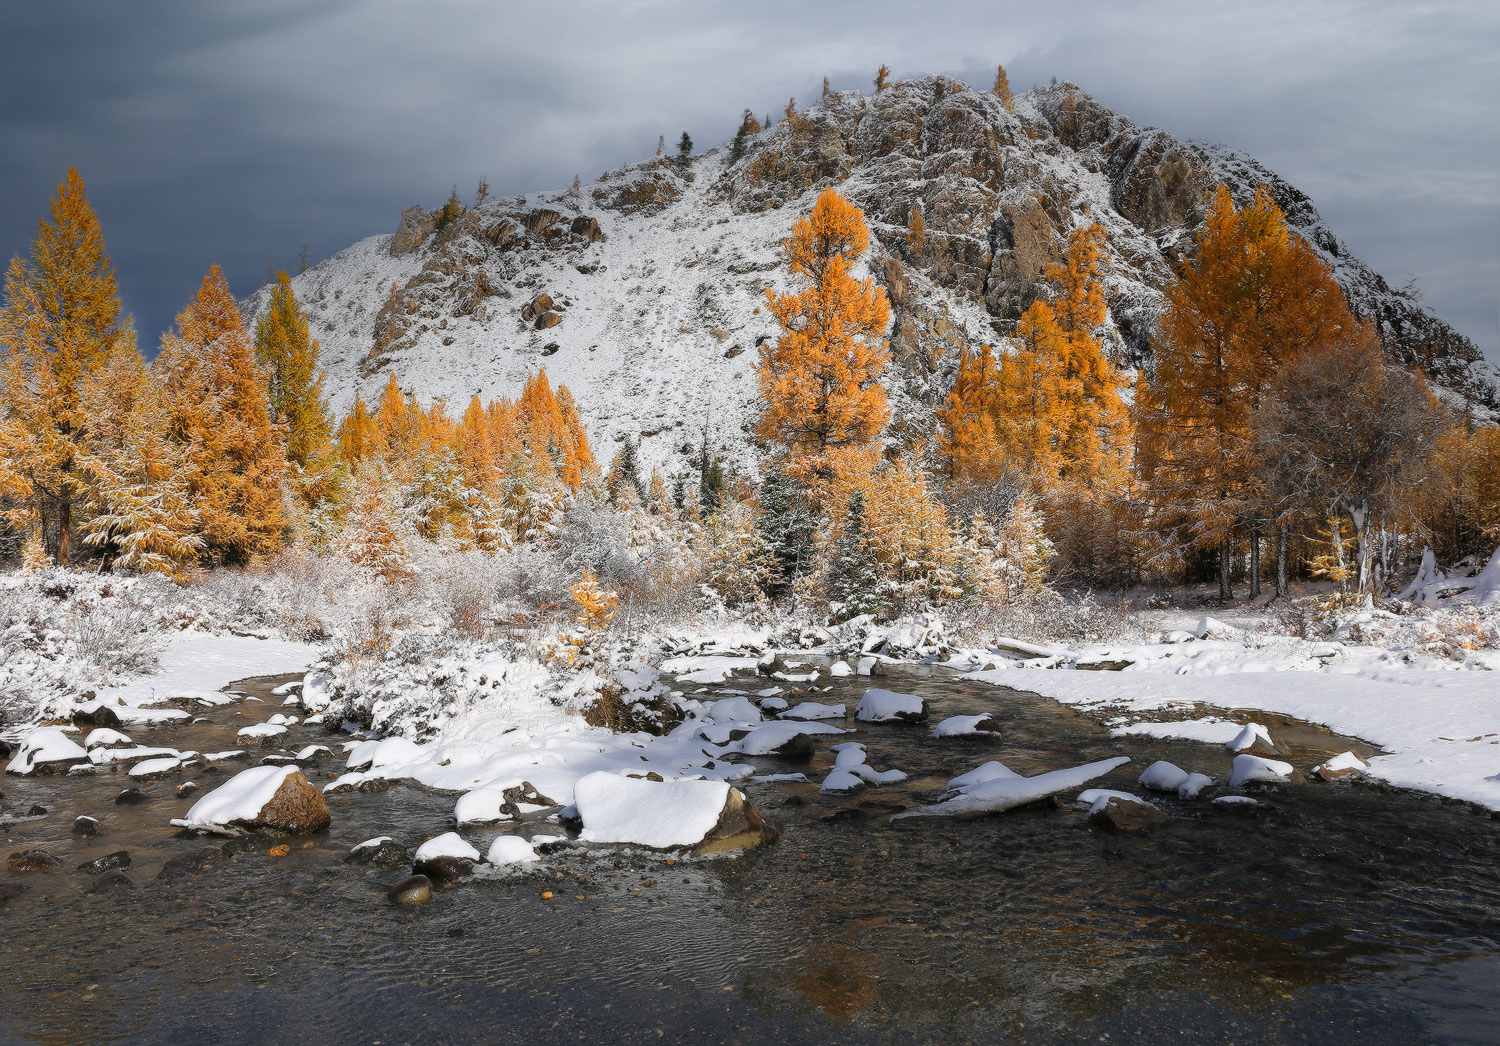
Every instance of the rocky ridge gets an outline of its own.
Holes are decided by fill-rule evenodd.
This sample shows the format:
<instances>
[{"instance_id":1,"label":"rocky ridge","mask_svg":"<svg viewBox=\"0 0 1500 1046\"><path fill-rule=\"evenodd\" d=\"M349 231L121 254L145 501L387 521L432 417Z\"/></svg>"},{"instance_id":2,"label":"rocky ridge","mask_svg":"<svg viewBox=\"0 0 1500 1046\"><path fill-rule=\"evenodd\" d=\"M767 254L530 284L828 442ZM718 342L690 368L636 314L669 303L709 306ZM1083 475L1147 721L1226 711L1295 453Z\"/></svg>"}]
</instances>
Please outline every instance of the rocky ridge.
<instances>
[{"instance_id":1,"label":"rocky ridge","mask_svg":"<svg viewBox=\"0 0 1500 1046\"><path fill-rule=\"evenodd\" d=\"M920 440L933 429L932 407L947 393L963 346L1004 340L1027 305L1048 291L1042 274L1076 226L1098 220L1106 229L1109 251L1107 344L1122 367L1149 365L1149 344L1166 282L1191 249L1208 203L1221 181L1240 202L1266 183L1297 231L1328 260L1357 314L1374 319L1393 358L1425 369L1453 399L1500 409L1495 374L1469 340L1390 286L1337 239L1305 195L1243 153L1138 126L1067 82L1040 87L1017 97L1010 107L947 76L895 82L877 95L840 92L750 138L738 159L723 145L695 158L685 171L669 156L630 165L570 191L487 198L458 214L411 208L392 235L370 236L294 279L320 343L335 408L376 395L389 370L424 398L443 397L456 412L472 396L515 395L528 374L541 367L575 393L601 457L608 460L614 440L638 436L648 462L678 460L705 438L741 461L753 455L744 436L755 413L754 349L777 332L763 304L767 287L784 287L777 246L823 186L835 185L865 210L876 242L866 266L892 298L892 442ZM922 208L928 246L914 253L905 241L912 208ZM265 287L241 304L252 321L269 300Z\"/></svg>"}]
</instances>

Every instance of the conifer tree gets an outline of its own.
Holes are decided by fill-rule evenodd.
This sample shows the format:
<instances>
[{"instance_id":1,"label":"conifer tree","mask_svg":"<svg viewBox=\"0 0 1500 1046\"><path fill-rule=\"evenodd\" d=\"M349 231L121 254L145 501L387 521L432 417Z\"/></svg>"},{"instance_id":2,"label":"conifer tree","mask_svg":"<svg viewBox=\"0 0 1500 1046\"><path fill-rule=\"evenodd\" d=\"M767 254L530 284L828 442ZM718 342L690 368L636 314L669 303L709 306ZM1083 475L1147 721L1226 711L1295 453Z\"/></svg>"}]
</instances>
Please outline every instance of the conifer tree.
<instances>
[{"instance_id":1,"label":"conifer tree","mask_svg":"<svg viewBox=\"0 0 1500 1046\"><path fill-rule=\"evenodd\" d=\"M372 461L364 463L356 470L354 481L355 490L350 516L340 540L341 550L346 558L390 583L412 577L411 560L405 541L398 527L399 519L397 500L389 489L390 482L382 464Z\"/></svg>"},{"instance_id":2,"label":"conifer tree","mask_svg":"<svg viewBox=\"0 0 1500 1046\"><path fill-rule=\"evenodd\" d=\"M783 461L774 458L767 467L759 493L760 509L758 524L761 545L766 553L767 567L763 584L767 595L774 599L786 594L796 580L813 568L813 543L817 524L807 504L807 491L789 475Z\"/></svg>"},{"instance_id":3,"label":"conifer tree","mask_svg":"<svg viewBox=\"0 0 1500 1046\"><path fill-rule=\"evenodd\" d=\"M280 436L269 415L263 371L255 364L253 348L221 270L213 265L206 276L194 301L178 316L176 329L166 335L154 366L171 400L171 433L178 444L189 448L189 490L209 553L223 562L239 564L279 546L285 519L279 495L285 465Z\"/></svg>"},{"instance_id":4,"label":"conifer tree","mask_svg":"<svg viewBox=\"0 0 1500 1046\"><path fill-rule=\"evenodd\" d=\"M768 307L783 329L781 337L762 346L756 372L764 407L755 429L757 437L786 451L788 472L813 489L815 503L823 508L834 479L840 450L866 448L875 442L888 417L886 395L879 382L890 358L884 335L891 311L884 292L872 279L856 280L849 270L870 245L862 212L831 188L821 193L810 215L795 224L792 236L783 243L787 268L806 285L802 290L784 295L767 290Z\"/></svg>"},{"instance_id":5,"label":"conifer tree","mask_svg":"<svg viewBox=\"0 0 1500 1046\"><path fill-rule=\"evenodd\" d=\"M834 620L846 620L860 615L874 613L880 606L881 582L874 559L867 548L864 497L862 492L856 490L850 498L844 521L835 543L827 580L829 602L835 609Z\"/></svg>"},{"instance_id":6,"label":"conifer tree","mask_svg":"<svg viewBox=\"0 0 1500 1046\"><path fill-rule=\"evenodd\" d=\"M357 395L354 405L340 424L337 436L338 453L343 461L352 465L368 457L384 455L386 445L378 424L365 401Z\"/></svg>"},{"instance_id":7,"label":"conifer tree","mask_svg":"<svg viewBox=\"0 0 1500 1046\"><path fill-rule=\"evenodd\" d=\"M693 152L693 142L688 132L684 131L679 139L677 157L677 164L680 169L685 170L690 166Z\"/></svg>"},{"instance_id":8,"label":"conifer tree","mask_svg":"<svg viewBox=\"0 0 1500 1046\"><path fill-rule=\"evenodd\" d=\"M305 470L324 450L330 437L331 421L322 395L324 375L318 364L319 345L310 336L307 320L295 296L289 275L283 271L278 274L268 307L256 324L255 347L257 362L268 371L267 400L273 419L286 426L285 451L289 463Z\"/></svg>"},{"instance_id":9,"label":"conifer tree","mask_svg":"<svg viewBox=\"0 0 1500 1046\"><path fill-rule=\"evenodd\" d=\"M831 90L829 78L825 76L822 81L822 90L821 94L822 98L826 100L831 94Z\"/></svg>"},{"instance_id":10,"label":"conifer tree","mask_svg":"<svg viewBox=\"0 0 1500 1046\"><path fill-rule=\"evenodd\" d=\"M926 251L927 243L927 236L921 208L919 204L913 206L911 210L905 240L909 256L913 259L920 259Z\"/></svg>"},{"instance_id":11,"label":"conifer tree","mask_svg":"<svg viewBox=\"0 0 1500 1046\"><path fill-rule=\"evenodd\" d=\"M996 77L991 91L1005 106L1008 110L1013 108L1013 98L1006 73L1002 65L997 65Z\"/></svg>"},{"instance_id":12,"label":"conifer tree","mask_svg":"<svg viewBox=\"0 0 1500 1046\"><path fill-rule=\"evenodd\" d=\"M30 575L50 569L51 561L42 538L40 526L35 525L27 530L22 549L22 575Z\"/></svg>"},{"instance_id":13,"label":"conifer tree","mask_svg":"<svg viewBox=\"0 0 1500 1046\"><path fill-rule=\"evenodd\" d=\"M605 487L611 501L619 507L642 506L646 500L646 486L641 476L638 458L638 447L635 441L627 437L617 451L605 480Z\"/></svg>"},{"instance_id":14,"label":"conifer tree","mask_svg":"<svg viewBox=\"0 0 1500 1046\"><path fill-rule=\"evenodd\" d=\"M75 168L69 170L52 201L50 219L40 217L29 260L14 256L6 273L0 325L0 416L8 420L12 435L0 447L7 452L0 473L22 488L22 512L14 522L21 524L28 513L45 532L56 532L56 562L64 567L72 563L75 513L86 486L79 462L88 438L80 394L85 378L103 365L113 352L135 346L129 318L122 320L113 267L106 254L98 220L88 202L85 187Z\"/></svg>"},{"instance_id":15,"label":"conifer tree","mask_svg":"<svg viewBox=\"0 0 1500 1046\"><path fill-rule=\"evenodd\" d=\"M888 66L883 63L879 68L873 81L874 89L877 94L885 89L890 73Z\"/></svg>"}]
</instances>

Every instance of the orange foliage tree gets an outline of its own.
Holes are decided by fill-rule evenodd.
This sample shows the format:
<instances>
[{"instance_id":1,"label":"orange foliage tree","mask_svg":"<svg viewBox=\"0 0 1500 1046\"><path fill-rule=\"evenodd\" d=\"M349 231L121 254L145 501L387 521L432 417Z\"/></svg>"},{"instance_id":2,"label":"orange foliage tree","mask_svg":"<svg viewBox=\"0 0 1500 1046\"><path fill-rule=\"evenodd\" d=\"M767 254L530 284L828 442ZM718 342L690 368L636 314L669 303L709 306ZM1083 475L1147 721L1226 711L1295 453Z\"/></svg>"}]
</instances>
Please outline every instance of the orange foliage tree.
<instances>
[{"instance_id":1,"label":"orange foliage tree","mask_svg":"<svg viewBox=\"0 0 1500 1046\"><path fill-rule=\"evenodd\" d=\"M783 246L787 268L806 285L786 295L767 290L768 307L783 329L780 338L761 347L756 373L764 406L755 429L758 438L786 450L788 472L806 485L821 508L843 452L872 446L889 418L886 395L879 381L890 359L884 335L891 314L885 293L871 279L857 280L849 271L870 244L862 212L831 188L821 193L810 215L798 221Z\"/></svg>"}]
</instances>

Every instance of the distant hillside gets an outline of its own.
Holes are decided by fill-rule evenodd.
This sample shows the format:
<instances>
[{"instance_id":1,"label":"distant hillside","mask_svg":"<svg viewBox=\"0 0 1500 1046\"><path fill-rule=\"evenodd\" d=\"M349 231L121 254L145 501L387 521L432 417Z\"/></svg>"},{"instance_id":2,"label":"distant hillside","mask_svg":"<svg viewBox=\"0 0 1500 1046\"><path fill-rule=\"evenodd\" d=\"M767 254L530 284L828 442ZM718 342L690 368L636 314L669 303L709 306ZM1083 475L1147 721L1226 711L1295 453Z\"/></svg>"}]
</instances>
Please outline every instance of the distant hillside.
<instances>
[{"instance_id":1,"label":"distant hillside","mask_svg":"<svg viewBox=\"0 0 1500 1046\"><path fill-rule=\"evenodd\" d=\"M947 76L893 83L877 95L842 92L750 138L736 163L727 145L702 153L685 172L668 156L622 168L576 190L487 199L445 225L440 211L408 210L394 234L369 237L302 274L293 281L321 344L335 407L375 395L391 369L423 398L442 397L458 412L471 396L513 395L537 367L573 389L604 460L613 440L640 435L648 460L676 458L705 436L739 459L751 453L742 437L755 410L754 349L776 330L763 304L765 287L780 283L778 245L821 187L834 184L864 209L877 241L867 265L893 300L892 440L916 440L933 429L932 406L947 393L962 345L1005 339L1028 304L1045 291L1040 275L1076 225L1098 220L1107 231L1111 262L1107 283L1111 352L1124 367L1145 363L1164 285L1191 246L1207 204L1220 181L1242 202L1267 183L1293 226L1329 260L1356 313L1375 320L1393 357L1423 367L1451 396L1500 406L1494 374L1471 341L1392 288L1334 237L1307 197L1244 154L1135 125L1066 82L1018 95L1012 108ZM905 230L913 206L922 208L929 244L920 258L906 253ZM241 303L252 319L267 302L265 288Z\"/></svg>"}]
</instances>

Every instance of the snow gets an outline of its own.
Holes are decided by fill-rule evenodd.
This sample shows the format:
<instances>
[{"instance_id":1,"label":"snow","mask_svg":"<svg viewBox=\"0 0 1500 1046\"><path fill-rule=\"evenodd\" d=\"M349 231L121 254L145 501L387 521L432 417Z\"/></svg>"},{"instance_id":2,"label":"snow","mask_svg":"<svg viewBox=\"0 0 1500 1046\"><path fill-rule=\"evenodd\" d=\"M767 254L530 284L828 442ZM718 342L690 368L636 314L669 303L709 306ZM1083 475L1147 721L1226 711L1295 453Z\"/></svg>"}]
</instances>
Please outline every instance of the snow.
<instances>
[{"instance_id":1,"label":"snow","mask_svg":"<svg viewBox=\"0 0 1500 1046\"><path fill-rule=\"evenodd\" d=\"M1259 801L1251 797L1247 796L1228 795L1216 797L1211 801L1216 804L1235 805L1259 805Z\"/></svg>"},{"instance_id":2,"label":"snow","mask_svg":"<svg viewBox=\"0 0 1500 1046\"><path fill-rule=\"evenodd\" d=\"M1253 722L1245 725L1243 729L1232 739L1225 744L1230 752L1240 752L1250 748L1259 742L1263 742L1267 748L1274 748L1274 743L1267 727Z\"/></svg>"},{"instance_id":3,"label":"snow","mask_svg":"<svg viewBox=\"0 0 1500 1046\"><path fill-rule=\"evenodd\" d=\"M968 786L992 780L1007 779L1019 779L1020 775L1012 771L1001 762L992 760L985 763L973 770L952 779L948 783L948 788L952 790L961 791Z\"/></svg>"},{"instance_id":4,"label":"snow","mask_svg":"<svg viewBox=\"0 0 1500 1046\"><path fill-rule=\"evenodd\" d=\"M114 729L101 727L93 729L84 740L84 748L89 749L104 746L132 745L131 739L123 733Z\"/></svg>"},{"instance_id":5,"label":"snow","mask_svg":"<svg viewBox=\"0 0 1500 1046\"><path fill-rule=\"evenodd\" d=\"M466 793L457 800L454 810L454 817L457 824L462 825L474 823L493 823L509 819L508 815L502 813L500 808L506 801L504 793L498 789L480 788Z\"/></svg>"},{"instance_id":6,"label":"snow","mask_svg":"<svg viewBox=\"0 0 1500 1046\"><path fill-rule=\"evenodd\" d=\"M455 832L447 832L428 840L421 844L413 856L414 863L445 857L457 858L477 862L482 859L480 852Z\"/></svg>"},{"instance_id":7,"label":"snow","mask_svg":"<svg viewBox=\"0 0 1500 1046\"><path fill-rule=\"evenodd\" d=\"M1289 763L1246 754L1241 754L1234 757L1228 787L1238 788L1251 783L1284 783L1294 771L1294 767Z\"/></svg>"},{"instance_id":8,"label":"snow","mask_svg":"<svg viewBox=\"0 0 1500 1046\"><path fill-rule=\"evenodd\" d=\"M1346 751L1327 760L1315 768L1332 772L1347 770L1366 770L1370 765L1352 752Z\"/></svg>"},{"instance_id":9,"label":"snow","mask_svg":"<svg viewBox=\"0 0 1500 1046\"><path fill-rule=\"evenodd\" d=\"M392 837L387 835L382 835L361 842L352 847L350 853L356 853L365 849L376 848L387 842L392 841Z\"/></svg>"},{"instance_id":10,"label":"snow","mask_svg":"<svg viewBox=\"0 0 1500 1046\"><path fill-rule=\"evenodd\" d=\"M854 671L846 661L838 660L833 663L829 669L829 676L835 678L842 678L854 675Z\"/></svg>"},{"instance_id":11,"label":"snow","mask_svg":"<svg viewBox=\"0 0 1500 1046\"><path fill-rule=\"evenodd\" d=\"M785 721L768 723L755 729L749 734L731 746L733 751L746 756L761 756L770 755L798 735L841 734L851 731L820 722Z\"/></svg>"},{"instance_id":12,"label":"snow","mask_svg":"<svg viewBox=\"0 0 1500 1046\"><path fill-rule=\"evenodd\" d=\"M136 764L129 770L129 776L133 778L143 778L181 768L187 762L184 758L172 756L158 758L146 759Z\"/></svg>"},{"instance_id":13,"label":"snow","mask_svg":"<svg viewBox=\"0 0 1500 1046\"><path fill-rule=\"evenodd\" d=\"M977 735L981 733L993 737L998 735L988 731L983 732L976 730L979 724L992 718L987 715L959 715L945 718L933 730L933 736L937 738Z\"/></svg>"},{"instance_id":14,"label":"snow","mask_svg":"<svg viewBox=\"0 0 1500 1046\"><path fill-rule=\"evenodd\" d=\"M486 854L486 861L491 865L499 867L514 865L538 863L541 859L531 842L517 836L509 835L500 835L493 841Z\"/></svg>"},{"instance_id":15,"label":"snow","mask_svg":"<svg viewBox=\"0 0 1500 1046\"><path fill-rule=\"evenodd\" d=\"M1108 648L1136 662L1120 672L1017 669L968 673L963 677L1045 696L1073 706L1142 718L1206 706L1222 710L1266 711L1310 722L1383 749L1369 760L1369 775L1398 787L1428 791L1500 810L1500 714L1497 709L1498 678L1483 659L1457 665L1419 656L1400 657L1381 647L1343 644L1337 657L1322 663L1329 644L1284 637ZM1224 744L1242 732L1243 727L1207 717L1182 722L1138 723L1112 731L1117 735L1180 736ZM1075 656L1085 657L1102 648L1077 648Z\"/></svg>"},{"instance_id":16,"label":"snow","mask_svg":"<svg viewBox=\"0 0 1500 1046\"><path fill-rule=\"evenodd\" d=\"M1104 810L1112 800L1147 806L1153 805L1140 797L1128 792L1106 789L1089 789L1080 793L1075 800L1076 804L1087 808L1090 815L1098 813Z\"/></svg>"},{"instance_id":17,"label":"snow","mask_svg":"<svg viewBox=\"0 0 1500 1046\"><path fill-rule=\"evenodd\" d=\"M842 719L847 716L847 709L845 704L826 704L814 702L803 702L793 707L779 713L779 718L790 720L809 720Z\"/></svg>"},{"instance_id":18,"label":"snow","mask_svg":"<svg viewBox=\"0 0 1500 1046\"><path fill-rule=\"evenodd\" d=\"M1074 767L1041 774L1029 778L998 776L961 787L958 795L927 807L897 814L895 818L937 816L967 816L999 812L1036 801L1058 792L1070 790L1104 775L1129 762L1129 757L1116 757Z\"/></svg>"},{"instance_id":19,"label":"snow","mask_svg":"<svg viewBox=\"0 0 1500 1046\"><path fill-rule=\"evenodd\" d=\"M221 831L232 822L254 820L275 795L287 778L299 772L295 766L258 766L240 772L224 784L205 795L192 806L184 818L172 820L172 824L177 826Z\"/></svg>"},{"instance_id":20,"label":"snow","mask_svg":"<svg viewBox=\"0 0 1500 1046\"><path fill-rule=\"evenodd\" d=\"M925 705L923 699L918 696L881 689L872 689L867 691L857 706L855 715L858 720L869 722L879 722L894 721L903 716L922 716Z\"/></svg>"},{"instance_id":21,"label":"snow","mask_svg":"<svg viewBox=\"0 0 1500 1046\"><path fill-rule=\"evenodd\" d=\"M265 722L243 728L237 731L237 737L253 740L257 740L281 737L288 732L286 726Z\"/></svg>"},{"instance_id":22,"label":"snow","mask_svg":"<svg viewBox=\"0 0 1500 1046\"><path fill-rule=\"evenodd\" d=\"M88 752L58 727L43 727L32 731L26 735L19 749L8 763L6 772L19 775L31 774L42 764L81 760L88 759Z\"/></svg>"},{"instance_id":23,"label":"snow","mask_svg":"<svg viewBox=\"0 0 1500 1046\"><path fill-rule=\"evenodd\" d=\"M317 655L316 647L286 640L186 633L174 638L160 657L156 672L129 684L103 688L98 691L98 703L139 708L173 696L211 694L245 677L302 672ZM124 711L117 708L122 720L129 721ZM186 714L178 711L173 718L186 718Z\"/></svg>"},{"instance_id":24,"label":"snow","mask_svg":"<svg viewBox=\"0 0 1500 1046\"><path fill-rule=\"evenodd\" d=\"M1157 761L1148 766L1139 779L1140 786L1156 791L1175 792L1188 782L1189 774L1174 764L1166 761Z\"/></svg>"},{"instance_id":25,"label":"snow","mask_svg":"<svg viewBox=\"0 0 1500 1046\"><path fill-rule=\"evenodd\" d=\"M758 658L721 655L691 655L671 658L662 663L661 671L679 676L679 682L709 684L722 683L735 673L744 672L754 673L758 665Z\"/></svg>"},{"instance_id":26,"label":"snow","mask_svg":"<svg viewBox=\"0 0 1500 1046\"><path fill-rule=\"evenodd\" d=\"M582 828L579 838L595 843L625 843L658 849L691 846L700 842L715 828L728 800L730 787L725 781L687 780L655 782L596 771L578 780L573 792Z\"/></svg>"},{"instance_id":27,"label":"snow","mask_svg":"<svg viewBox=\"0 0 1500 1046\"><path fill-rule=\"evenodd\" d=\"M834 745L830 749L835 755L834 767L821 785L819 790L826 793L846 793L868 786L878 786L905 780L907 776L903 771L893 769L877 772L867 764L867 751L864 744L856 742L847 742Z\"/></svg>"},{"instance_id":28,"label":"snow","mask_svg":"<svg viewBox=\"0 0 1500 1046\"><path fill-rule=\"evenodd\" d=\"M1201 773L1189 773L1177 790L1180 798L1187 800L1197 799L1203 789L1214 783L1214 778Z\"/></svg>"}]
</instances>

